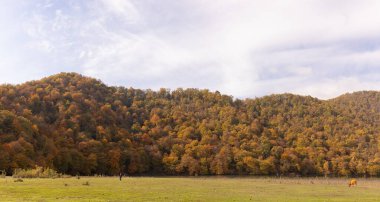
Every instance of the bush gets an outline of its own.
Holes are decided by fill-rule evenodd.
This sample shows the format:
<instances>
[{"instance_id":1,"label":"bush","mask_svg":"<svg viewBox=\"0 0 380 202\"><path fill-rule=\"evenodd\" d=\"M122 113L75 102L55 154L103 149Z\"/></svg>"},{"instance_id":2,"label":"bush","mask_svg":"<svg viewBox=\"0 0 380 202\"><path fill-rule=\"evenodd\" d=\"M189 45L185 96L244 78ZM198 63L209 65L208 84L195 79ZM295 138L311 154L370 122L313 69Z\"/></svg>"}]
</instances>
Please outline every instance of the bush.
<instances>
[{"instance_id":1,"label":"bush","mask_svg":"<svg viewBox=\"0 0 380 202\"><path fill-rule=\"evenodd\" d=\"M36 168L32 169L15 169L12 176L15 178L56 178L62 176L54 170L49 168L45 168L37 166Z\"/></svg>"},{"instance_id":2,"label":"bush","mask_svg":"<svg viewBox=\"0 0 380 202\"><path fill-rule=\"evenodd\" d=\"M87 180L86 182L81 185L87 186L91 185L90 184Z\"/></svg>"},{"instance_id":3,"label":"bush","mask_svg":"<svg viewBox=\"0 0 380 202\"><path fill-rule=\"evenodd\" d=\"M5 178L6 176L6 171L4 170L0 170L0 178Z\"/></svg>"},{"instance_id":4,"label":"bush","mask_svg":"<svg viewBox=\"0 0 380 202\"><path fill-rule=\"evenodd\" d=\"M18 179L14 180L14 182L23 182L23 180L21 179Z\"/></svg>"}]
</instances>

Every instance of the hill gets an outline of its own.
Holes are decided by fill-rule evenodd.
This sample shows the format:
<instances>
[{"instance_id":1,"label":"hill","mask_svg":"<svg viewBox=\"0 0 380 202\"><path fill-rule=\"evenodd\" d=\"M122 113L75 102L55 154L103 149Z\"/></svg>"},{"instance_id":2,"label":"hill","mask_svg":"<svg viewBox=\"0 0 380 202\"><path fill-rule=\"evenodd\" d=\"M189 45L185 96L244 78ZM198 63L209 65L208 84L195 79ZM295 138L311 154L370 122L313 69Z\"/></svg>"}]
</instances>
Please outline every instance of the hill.
<instances>
[{"instance_id":1,"label":"hill","mask_svg":"<svg viewBox=\"0 0 380 202\"><path fill-rule=\"evenodd\" d=\"M98 80L73 73L61 73L37 81L33 81L18 85L0 85L0 168L10 173L15 169L32 167L36 165L54 168L62 173L87 175L98 174L112 175L121 172L132 174L199 175L239 174L246 175L286 175L367 176L380 176L380 92L366 91L348 94L326 101L310 97L288 94L272 95L254 99L239 100L216 92L194 89L177 89L172 91L165 89L157 91L107 86Z\"/></svg>"}]
</instances>

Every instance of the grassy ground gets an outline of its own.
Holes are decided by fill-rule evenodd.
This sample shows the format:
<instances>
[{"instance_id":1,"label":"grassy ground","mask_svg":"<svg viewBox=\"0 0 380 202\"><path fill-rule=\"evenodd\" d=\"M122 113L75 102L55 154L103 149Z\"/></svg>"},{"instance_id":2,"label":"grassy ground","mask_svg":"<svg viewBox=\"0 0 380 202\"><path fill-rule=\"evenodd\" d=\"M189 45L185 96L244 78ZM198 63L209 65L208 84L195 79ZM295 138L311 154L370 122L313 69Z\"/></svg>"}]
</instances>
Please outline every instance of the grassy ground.
<instances>
[{"instance_id":1,"label":"grassy ground","mask_svg":"<svg viewBox=\"0 0 380 202\"><path fill-rule=\"evenodd\" d=\"M74 177L63 179L24 179L24 182L14 182L13 178L0 179L0 201L380 201L380 179L358 179L358 187L348 188L348 179L337 179L309 178L295 179L261 178L200 177L196 178L176 177L161 178L159 177L127 177L120 182L117 177L105 177L101 178L91 177L81 177L79 180ZM90 185L84 185L87 181Z\"/></svg>"}]
</instances>

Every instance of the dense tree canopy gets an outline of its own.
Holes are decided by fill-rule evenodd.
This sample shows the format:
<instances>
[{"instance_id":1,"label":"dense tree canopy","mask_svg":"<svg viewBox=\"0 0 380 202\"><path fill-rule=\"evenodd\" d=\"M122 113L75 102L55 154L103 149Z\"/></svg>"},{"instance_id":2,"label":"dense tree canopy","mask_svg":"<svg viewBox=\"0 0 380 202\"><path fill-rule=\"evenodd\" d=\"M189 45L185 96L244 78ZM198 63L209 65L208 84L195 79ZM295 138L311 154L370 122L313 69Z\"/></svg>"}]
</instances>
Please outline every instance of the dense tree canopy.
<instances>
[{"instance_id":1,"label":"dense tree canopy","mask_svg":"<svg viewBox=\"0 0 380 202\"><path fill-rule=\"evenodd\" d=\"M254 99L239 100L216 92L194 89L161 90L157 91L118 87L108 87L98 80L71 73L63 73L36 81L29 82L19 85L0 85L0 168L10 173L17 168L28 168L36 165L54 168L62 173L87 175L98 174L112 175L121 172L132 174L205 175L237 174L250 175L286 175L365 176L380 176L380 92L370 91L346 94L334 99L325 101L314 98L289 94L272 95Z\"/></svg>"}]
</instances>

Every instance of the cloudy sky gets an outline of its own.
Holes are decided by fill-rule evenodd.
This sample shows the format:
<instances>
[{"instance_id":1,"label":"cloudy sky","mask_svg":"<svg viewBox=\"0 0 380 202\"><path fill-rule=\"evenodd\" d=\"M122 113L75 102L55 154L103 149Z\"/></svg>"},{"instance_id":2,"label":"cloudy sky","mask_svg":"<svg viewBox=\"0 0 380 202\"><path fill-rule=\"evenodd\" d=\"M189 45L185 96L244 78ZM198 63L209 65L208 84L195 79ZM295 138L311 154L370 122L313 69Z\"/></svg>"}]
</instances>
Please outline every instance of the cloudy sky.
<instances>
[{"instance_id":1,"label":"cloudy sky","mask_svg":"<svg viewBox=\"0 0 380 202\"><path fill-rule=\"evenodd\" d=\"M376 0L218 0L80 0L0 0L0 83L10 83L14 84L36 79L60 72L76 72L100 79L109 85L114 85L146 89L174 88L206 88L228 94L238 98L257 97L270 94L287 92L327 99L348 92L363 90L380 90L380 1Z\"/></svg>"}]
</instances>

